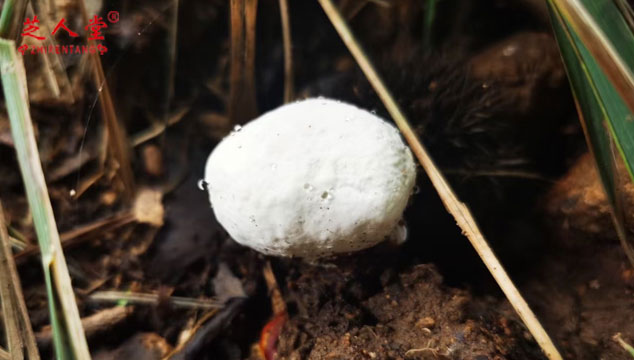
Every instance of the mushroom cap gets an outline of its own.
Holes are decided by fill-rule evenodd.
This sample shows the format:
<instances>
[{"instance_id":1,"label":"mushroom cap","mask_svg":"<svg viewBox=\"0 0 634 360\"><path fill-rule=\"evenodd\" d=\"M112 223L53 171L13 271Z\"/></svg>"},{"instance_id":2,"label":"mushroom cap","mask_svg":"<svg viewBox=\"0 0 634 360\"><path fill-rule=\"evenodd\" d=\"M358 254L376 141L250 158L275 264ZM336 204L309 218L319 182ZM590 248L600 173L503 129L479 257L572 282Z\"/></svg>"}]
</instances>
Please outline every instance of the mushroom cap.
<instances>
[{"instance_id":1,"label":"mushroom cap","mask_svg":"<svg viewBox=\"0 0 634 360\"><path fill-rule=\"evenodd\" d=\"M415 183L416 167L411 153L395 127L373 114L349 104L323 98L315 98L288 104L266 113L225 137L215 148L207 160L205 175L210 199L216 218L235 241L268 255L314 258L355 251L373 246L386 238L396 226L401 217Z\"/></svg>"}]
</instances>

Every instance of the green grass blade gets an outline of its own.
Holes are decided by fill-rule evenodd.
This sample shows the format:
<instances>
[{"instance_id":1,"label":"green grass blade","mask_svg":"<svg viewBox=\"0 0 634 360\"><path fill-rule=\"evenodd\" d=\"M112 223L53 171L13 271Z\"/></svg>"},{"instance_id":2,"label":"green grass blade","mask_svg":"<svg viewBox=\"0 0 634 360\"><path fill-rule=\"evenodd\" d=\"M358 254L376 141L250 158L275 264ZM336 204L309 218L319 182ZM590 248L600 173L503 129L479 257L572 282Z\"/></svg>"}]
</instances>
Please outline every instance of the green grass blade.
<instances>
[{"instance_id":1,"label":"green grass blade","mask_svg":"<svg viewBox=\"0 0 634 360\"><path fill-rule=\"evenodd\" d=\"M616 4L621 12L630 29L634 31L634 11L627 2L629 0L615 0Z\"/></svg>"},{"instance_id":2,"label":"green grass blade","mask_svg":"<svg viewBox=\"0 0 634 360\"><path fill-rule=\"evenodd\" d=\"M424 16L423 25L423 44L425 51L429 51L430 48L433 47L433 29L434 21L436 17L436 13L437 5L438 0L425 0Z\"/></svg>"},{"instance_id":3,"label":"green grass blade","mask_svg":"<svg viewBox=\"0 0 634 360\"><path fill-rule=\"evenodd\" d=\"M596 55L597 49L609 47L614 49L612 43L599 45L596 41L606 41L606 34L614 37L619 44L629 43L629 49L623 53L629 57L629 52L634 51L634 38L618 7L609 0L598 0L585 10L602 12L592 24L600 24L605 28L613 26L610 30L604 31L596 27L579 31L579 22L575 27L558 5L563 1L549 0L549 6L554 32L564 61L579 114L589 146L595 158L598 170L609 201L613 209L613 218L619 238L630 261L634 266L634 248L628 238L625 230L623 208L618 184L621 179L617 170L617 161L616 148L622 157L631 177L634 163L634 119L627 102L634 101L633 94L622 94L617 90L617 86L606 72L620 71L621 65L601 65ZM617 59L626 69L625 77L631 76L627 61ZM601 31L597 36L588 36L588 31ZM614 35L623 31L630 34ZM612 18L612 22L606 22L606 18Z\"/></svg>"},{"instance_id":4,"label":"green grass blade","mask_svg":"<svg viewBox=\"0 0 634 360\"><path fill-rule=\"evenodd\" d=\"M616 138L618 147L621 152L630 175L634 178L634 118L625 101L634 99L634 93L625 94L625 99L619 95L615 86L603 70L607 70L598 63L586 47L582 45L580 49L592 76L595 80L598 91L605 105L608 115L608 123L612 131L612 135ZM584 0L583 2L587 9L606 38L617 52L627 71L627 77L634 78L632 71L634 67L634 35L618 5L613 1ZM580 39L575 40L578 44ZM621 6L628 6L626 3Z\"/></svg>"},{"instance_id":5,"label":"green grass blade","mask_svg":"<svg viewBox=\"0 0 634 360\"><path fill-rule=\"evenodd\" d=\"M2 9L0 16L0 38L14 39L17 40L22 27L28 3L28 0L5 0Z\"/></svg>"},{"instance_id":6,"label":"green grass blade","mask_svg":"<svg viewBox=\"0 0 634 360\"><path fill-rule=\"evenodd\" d=\"M0 69L6 105L8 111L12 134L19 164L41 251L49 306L50 317L57 359L90 359L89 353L69 275L61 245L41 165L30 116L24 65L21 58L17 55L14 41L0 39Z\"/></svg>"},{"instance_id":7,"label":"green grass blade","mask_svg":"<svg viewBox=\"0 0 634 360\"><path fill-rule=\"evenodd\" d=\"M11 0L6 0L3 5L2 10L0 17L0 37L5 37L9 34L9 30L15 18L13 15L15 7L15 1Z\"/></svg>"},{"instance_id":8,"label":"green grass blade","mask_svg":"<svg viewBox=\"0 0 634 360\"><path fill-rule=\"evenodd\" d=\"M634 77L632 69L634 69L634 34L628 24L623 7L630 7L625 3L617 3L613 0L548 0L551 6L562 19L565 30L571 34L572 39L568 39L577 50L578 61L584 64L587 77L591 79L593 85L597 90L607 114L607 121L618 148L621 152L630 175L634 178L634 122L632 118L634 111ZM564 58L567 67L570 60Z\"/></svg>"}]
</instances>

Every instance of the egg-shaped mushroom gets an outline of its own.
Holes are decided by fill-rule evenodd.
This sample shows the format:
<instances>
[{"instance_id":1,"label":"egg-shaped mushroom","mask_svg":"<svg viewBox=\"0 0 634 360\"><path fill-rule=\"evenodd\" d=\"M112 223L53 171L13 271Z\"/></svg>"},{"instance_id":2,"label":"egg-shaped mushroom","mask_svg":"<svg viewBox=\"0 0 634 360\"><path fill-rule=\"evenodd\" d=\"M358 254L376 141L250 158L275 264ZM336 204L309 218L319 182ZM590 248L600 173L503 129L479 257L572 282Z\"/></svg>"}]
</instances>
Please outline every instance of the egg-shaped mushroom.
<instances>
[{"instance_id":1,"label":"egg-shaped mushroom","mask_svg":"<svg viewBox=\"0 0 634 360\"><path fill-rule=\"evenodd\" d=\"M372 113L349 104L324 98L314 98L288 104L266 113L242 127L236 129L216 146L207 160L205 175L210 201L217 219L235 241L268 255L314 258L355 251L373 246L386 238L398 224L415 184L416 168L412 155L395 127Z\"/></svg>"}]
</instances>

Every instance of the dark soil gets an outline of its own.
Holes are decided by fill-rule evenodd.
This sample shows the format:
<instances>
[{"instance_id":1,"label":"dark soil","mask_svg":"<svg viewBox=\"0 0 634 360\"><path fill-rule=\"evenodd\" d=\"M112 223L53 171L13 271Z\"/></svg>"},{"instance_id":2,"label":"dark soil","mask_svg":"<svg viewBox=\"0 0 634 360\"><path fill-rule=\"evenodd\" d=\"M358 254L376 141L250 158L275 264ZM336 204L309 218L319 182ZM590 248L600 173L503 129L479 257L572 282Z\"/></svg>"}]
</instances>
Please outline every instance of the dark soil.
<instances>
[{"instance_id":1,"label":"dark soil","mask_svg":"<svg viewBox=\"0 0 634 360\"><path fill-rule=\"evenodd\" d=\"M573 247L564 247L557 250L536 268L534 277L523 286L523 291L547 329L553 336L567 358L572 359L627 359L631 357L612 338L619 333L630 342L634 334L634 274L617 240L607 242L595 239L594 242L578 244Z\"/></svg>"},{"instance_id":2,"label":"dark soil","mask_svg":"<svg viewBox=\"0 0 634 360\"><path fill-rule=\"evenodd\" d=\"M278 351L280 358L290 359L524 359L540 357L540 352L531 341L529 336L511 313L497 307L496 300L479 298L475 299L466 291L446 287L436 269L429 265L416 265L397 274L392 270L377 271L372 279L376 283L369 286L359 285L364 278L339 268L301 267L296 275L287 277L289 304L297 308L297 313L285 326L279 340ZM368 288L376 286L378 291L369 293Z\"/></svg>"}]
</instances>

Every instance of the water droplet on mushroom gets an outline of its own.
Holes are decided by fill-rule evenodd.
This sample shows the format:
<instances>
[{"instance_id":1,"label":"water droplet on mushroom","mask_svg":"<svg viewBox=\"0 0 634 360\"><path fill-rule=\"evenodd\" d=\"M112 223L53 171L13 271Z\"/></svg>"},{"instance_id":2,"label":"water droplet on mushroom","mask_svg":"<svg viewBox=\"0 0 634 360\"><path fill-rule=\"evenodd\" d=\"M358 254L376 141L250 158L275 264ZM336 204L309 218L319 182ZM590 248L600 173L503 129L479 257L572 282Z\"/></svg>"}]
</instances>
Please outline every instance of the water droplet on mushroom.
<instances>
[{"instance_id":1,"label":"water droplet on mushroom","mask_svg":"<svg viewBox=\"0 0 634 360\"><path fill-rule=\"evenodd\" d=\"M242 126L240 125L235 125L233 129L234 132L240 132L242 130Z\"/></svg>"},{"instance_id":2,"label":"water droplet on mushroom","mask_svg":"<svg viewBox=\"0 0 634 360\"><path fill-rule=\"evenodd\" d=\"M398 245L402 245L407 239L408 234L408 230L406 224L403 220L400 220L389 236L389 240L394 243Z\"/></svg>"},{"instance_id":3,"label":"water droplet on mushroom","mask_svg":"<svg viewBox=\"0 0 634 360\"><path fill-rule=\"evenodd\" d=\"M304 189L309 192L315 189L314 188L312 185L311 185L307 183L305 184L304 185Z\"/></svg>"},{"instance_id":4,"label":"water droplet on mushroom","mask_svg":"<svg viewBox=\"0 0 634 360\"><path fill-rule=\"evenodd\" d=\"M200 179L197 184L198 188L203 191L206 191L208 189L209 185L209 183L203 179Z\"/></svg>"}]
</instances>

